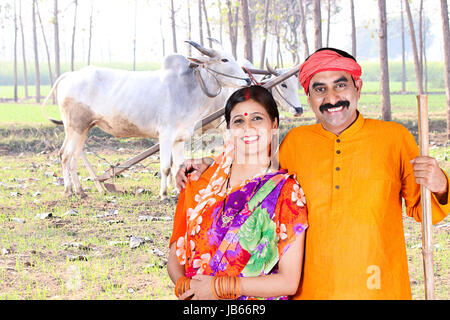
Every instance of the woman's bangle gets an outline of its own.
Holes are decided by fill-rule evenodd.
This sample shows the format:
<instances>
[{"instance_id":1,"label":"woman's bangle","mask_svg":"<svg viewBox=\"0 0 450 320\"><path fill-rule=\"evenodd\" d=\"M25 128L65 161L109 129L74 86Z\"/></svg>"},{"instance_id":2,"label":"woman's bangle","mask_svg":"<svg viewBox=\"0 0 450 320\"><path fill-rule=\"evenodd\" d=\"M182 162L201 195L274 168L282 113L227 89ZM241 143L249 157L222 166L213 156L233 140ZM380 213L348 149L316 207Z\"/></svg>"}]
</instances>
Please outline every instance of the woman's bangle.
<instances>
[{"instance_id":1,"label":"woman's bangle","mask_svg":"<svg viewBox=\"0 0 450 320\"><path fill-rule=\"evenodd\" d=\"M240 294L240 286L239 277L225 276L214 276L212 280L211 279L211 284L210 288L212 293L216 299L237 299Z\"/></svg>"},{"instance_id":2,"label":"woman's bangle","mask_svg":"<svg viewBox=\"0 0 450 320\"><path fill-rule=\"evenodd\" d=\"M190 278L189 278L185 276L180 276L182 277L179 277L176 283L174 291L175 291L175 294L178 298L190 288Z\"/></svg>"}]
</instances>

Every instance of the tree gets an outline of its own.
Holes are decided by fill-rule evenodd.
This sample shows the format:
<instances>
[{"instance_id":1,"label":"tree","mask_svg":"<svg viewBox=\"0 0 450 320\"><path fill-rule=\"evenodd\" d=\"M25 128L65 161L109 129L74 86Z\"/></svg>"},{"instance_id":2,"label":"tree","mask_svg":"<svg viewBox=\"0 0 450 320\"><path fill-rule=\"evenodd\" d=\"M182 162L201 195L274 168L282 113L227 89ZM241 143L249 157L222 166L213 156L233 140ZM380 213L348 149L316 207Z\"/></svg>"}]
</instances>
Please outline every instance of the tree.
<instances>
[{"instance_id":1,"label":"tree","mask_svg":"<svg viewBox=\"0 0 450 320\"><path fill-rule=\"evenodd\" d=\"M32 5L32 25L33 39L33 43L35 62L35 80L36 102L40 104L40 72L39 65L38 46L37 42L36 21L36 0L33 0Z\"/></svg>"},{"instance_id":2,"label":"tree","mask_svg":"<svg viewBox=\"0 0 450 320\"><path fill-rule=\"evenodd\" d=\"M137 70L136 69L136 55L137 37L137 10L138 2L139 1L135 0L134 20L134 28L133 47L133 71ZM176 52L176 39L174 39L175 44L174 48L174 52ZM172 10L173 8L173 0L172 1Z\"/></svg>"},{"instance_id":3,"label":"tree","mask_svg":"<svg viewBox=\"0 0 450 320\"><path fill-rule=\"evenodd\" d=\"M227 0L227 4L228 10L227 14L228 20L228 25L230 40L231 45L232 53L235 59L237 58L237 41L238 23L239 7L235 7L234 14L234 18L233 15L233 8L231 0Z\"/></svg>"},{"instance_id":4,"label":"tree","mask_svg":"<svg viewBox=\"0 0 450 320\"><path fill-rule=\"evenodd\" d=\"M401 8L401 30L402 50L402 93L405 94L406 92L406 62L405 37L404 18L403 0L400 0Z\"/></svg>"},{"instance_id":5,"label":"tree","mask_svg":"<svg viewBox=\"0 0 450 320\"><path fill-rule=\"evenodd\" d=\"M350 0L351 4L351 23L352 47L352 56L356 58L357 51L356 40L356 26L355 19L354 4L354 0Z\"/></svg>"},{"instance_id":6,"label":"tree","mask_svg":"<svg viewBox=\"0 0 450 320\"><path fill-rule=\"evenodd\" d=\"M326 42L326 47L329 47L329 40L330 30L331 12L331 0L327 0L327 25Z\"/></svg>"},{"instance_id":7,"label":"tree","mask_svg":"<svg viewBox=\"0 0 450 320\"><path fill-rule=\"evenodd\" d=\"M313 4L314 4L313 12L314 14L314 30L315 50L322 48L322 38L321 13L321 9L320 0L314 0Z\"/></svg>"},{"instance_id":8,"label":"tree","mask_svg":"<svg viewBox=\"0 0 450 320\"><path fill-rule=\"evenodd\" d=\"M260 59L260 68L263 69L264 67L265 56L267 39L268 29L268 15L269 9L271 2L270 0L265 0L264 11L263 31L262 40L261 52Z\"/></svg>"},{"instance_id":9,"label":"tree","mask_svg":"<svg viewBox=\"0 0 450 320\"><path fill-rule=\"evenodd\" d=\"M17 44L18 32L17 19L17 15L16 0L14 0L14 50L14 78L14 101L17 102L18 100L18 81L17 62Z\"/></svg>"},{"instance_id":10,"label":"tree","mask_svg":"<svg viewBox=\"0 0 450 320\"><path fill-rule=\"evenodd\" d=\"M405 8L407 14L410 32L414 62L416 78L416 81L418 88L419 95L424 93L423 88L423 82L422 71L419 58L417 47L415 34L413 21L411 12L408 0L404 0Z\"/></svg>"},{"instance_id":11,"label":"tree","mask_svg":"<svg viewBox=\"0 0 450 320\"><path fill-rule=\"evenodd\" d=\"M198 8L199 26L199 31L200 43L203 47L204 43L203 36L203 32L202 11L202 0L198 0Z\"/></svg>"},{"instance_id":12,"label":"tree","mask_svg":"<svg viewBox=\"0 0 450 320\"><path fill-rule=\"evenodd\" d=\"M212 42L211 37L212 37L209 23L208 18L207 12L206 5L204 0L202 0L202 4L203 12L205 17L205 21L207 28L208 39L210 47L212 47Z\"/></svg>"},{"instance_id":13,"label":"tree","mask_svg":"<svg viewBox=\"0 0 450 320\"><path fill-rule=\"evenodd\" d=\"M242 8L241 13L242 11L243 30L244 36L244 55L245 59L246 59L252 63L253 63L252 37L251 25L250 23L248 5L248 0L240 0L240 3Z\"/></svg>"},{"instance_id":14,"label":"tree","mask_svg":"<svg viewBox=\"0 0 450 320\"><path fill-rule=\"evenodd\" d=\"M441 14L443 33L444 60L445 68L445 79L446 93L447 115L447 139L450 139L450 31L449 24L448 9L447 0L440 0L441 8Z\"/></svg>"},{"instance_id":15,"label":"tree","mask_svg":"<svg viewBox=\"0 0 450 320\"><path fill-rule=\"evenodd\" d=\"M93 9L94 7L93 2L94 4L93 0L91 0L91 4L89 20L89 31L88 48L88 52L87 65L90 65L91 59L92 40L92 36L93 20Z\"/></svg>"},{"instance_id":16,"label":"tree","mask_svg":"<svg viewBox=\"0 0 450 320\"><path fill-rule=\"evenodd\" d=\"M221 0L217 0L218 9L219 13L219 40L221 44L223 41L223 18L222 11Z\"/></svg>"},{"instance_id":17,"label":"tree","mask_svg":"<svg viewBox=\"0 0 450 320\"><path fill-rule=\"evenodd\" d=\"M162 52L162 56L164 57L166 56L165 45L165 37L163 21L163 16L165 16L165 14L163 14L163 7L162 2L163 1L159 2L160 8L160 16L159 14L160 20L160 30L161 40Z\"/></svg>"},{"instance_id":18,"label":"tree","mask_svg":"<svg viewBox=\"0 0 450 320\"><path fill-rule=\"evenodd\" d=\"M191 9L190 0L187 0L186 4L187 6L188 27L188 40L192 40L192 25L190 7ZM188 44L187 47L187 52L188 56L191 56L192 54L192 50L191 48L192 46Z\"/></svg>"},{"instance_id":19,"label":"tree","mask_svg":"<svg viewBox=\"0 0 450 320\"><path fill-rule=\"evenodd\" d=\"M78 0L74 0L74 17L73 24L72 37L71 56L71 71L74 71L74 64L75 46L75 36L76 32L77 14L78 4Z\"/></svg>"},{"instance_id":20,"label":"tree","mask_svg":"<svg viewBox=\"0 0 450 320\"><path fill-rule=\"evenodd\" d=\"M304 5L303 0L299 0L300 19L301 29L302 40L303 44L304 52L304 58L306 59L309 55L309 49L307 37L306 28L306 20L305 9Z\"/></svg>"},{"instance_id":21,"label":"tree","mask_svg":"<svg viewBox=\"0 0 450 320\"><path fill-rule=\"evenodd\" d=\"M59 78L60 72L60 55L59 38L59 34L58 13L58 0L54 0L54 15L53 19L54 27L54 31L55 51L55 79Z\"/></svg>"},{"instance_id":22,"label":"tree","mask_svg":"<svg viewBox=\"0 0 450 320\"><path fill-rule=\"evenodd\" d=\"M48 71L50 86L53 87L53 76L51 64L50 54L48 45L45 34L44 28L41 17L38 4L38 1L36 1L36 12L39 22L43 39L46 51L48 68ZM53 101L53 104L56 104L56 98L54 93L52 97Z\"/></svg>"},{"instance_id":23,"label":"tree","mask_svg":"<svg viewBox=\"0 0 450 320\"><path fill-rule=\"evenodd\" d=\"M22 50L23 70L23 82L24 88L25 98L29 98L28 91L28 87L27 66L26 55L25 44L25 40L23 24L22 17L22 11L21 0L19 0L19 21L21 33Z\"/></svg>"},{"instance_id":24,"label":"tree","mask_svg":"<svg viewBox=\"0 0 450 320\"><path fill-rule=\"evenodd\" d=\"M379 29L380 51L380 89L381 93L382 113L382 119L385 121L392 121L391 113L390 94L389 82L388 59L387 36L386 8L386 0L378 0L379 12Z\"/></svg>"},{"instance_id":25,"label":"tree","mask_svg":"<svg viewBox=\"0 0 450 320\"><path fill-rule=\"evenodd\" d=\"M171 12L172 30L173 50L173 52L177 53L177 44L176 31L175 14L174 2L175 1L171 0Z\"/></svg>"}]
</instances>

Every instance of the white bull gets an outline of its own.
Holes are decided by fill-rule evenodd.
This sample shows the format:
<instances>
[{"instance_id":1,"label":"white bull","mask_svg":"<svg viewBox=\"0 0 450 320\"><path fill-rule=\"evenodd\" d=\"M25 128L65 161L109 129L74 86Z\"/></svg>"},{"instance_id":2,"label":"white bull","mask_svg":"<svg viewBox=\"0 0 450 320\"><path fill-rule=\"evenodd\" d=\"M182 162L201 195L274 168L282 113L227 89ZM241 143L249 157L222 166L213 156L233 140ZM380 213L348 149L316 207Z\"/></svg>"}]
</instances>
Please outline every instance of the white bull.
<instances>
[{"instance_id":1,"label":"white bull","mask_svg":"<svg viewBox=\"0 0 450 320\"><path fill-rule=\"evenodd\" d=\"M62 166L65 190L67 194L72 194L72 182L77 194L84 195L77 173L78 160L89 130L96 125L106 132L116 137L134 137L159 138L160 148L160 171L161 175L160 194L162 199L167 196L167 180L172 162L174 170L183 162L183 141L192 135L194 126L197 121L214 110L214 94L206 95L210 92L219 92L222 87L237 88L249 85L251 81L235 60L232 55L222 50L207 49L192 41L186 41L204 54L197 58L187 58L181 55L170 55L166 57L160 70L135 72L101 68L90 66L77 71L63 74L57 81L42 105L43 110L48 99L57 87L57 98L62 120L49 119L58 124L64 124L65 132L65 139L59 153Z\"/></svg>"}]
</instances>

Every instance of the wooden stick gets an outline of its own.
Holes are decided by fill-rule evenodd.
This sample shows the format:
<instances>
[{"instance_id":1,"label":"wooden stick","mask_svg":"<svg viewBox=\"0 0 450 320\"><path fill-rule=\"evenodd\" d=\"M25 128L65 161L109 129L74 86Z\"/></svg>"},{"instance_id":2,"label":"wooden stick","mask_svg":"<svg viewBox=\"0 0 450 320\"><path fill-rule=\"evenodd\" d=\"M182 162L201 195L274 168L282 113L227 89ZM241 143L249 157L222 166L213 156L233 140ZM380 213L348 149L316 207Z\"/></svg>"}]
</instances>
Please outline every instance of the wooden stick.
<instances>
[{"instance_id":1,"label":"wooden stick","mask_svg":"<svg viewBox=\"0 0 450 320\"><path fill-rule=\"evenodd\" d=\"M105 189L101 183L99 182L97 177L93 168L89 162L84 151L82 150L80 155L81 155L82 160L83 160L86 167L90 176L94 183L94 184L99 192L101 193L105 191Z\"/></svg>"},{"instance_id":2,"label":"wooden stick","mask_svg":"<svg viewBox=\"0 0 450 320\"><path fill-rule=\"evenodd\" d=\"M425 297L426 300L435 300L434 287L433 253L432 229L431 228L432 224L431 201L431 192L425 187L421 186L422 231L422 248L424 271ZM419 119L418 128L419 126L419 134L420 156L429 156L429 137L428 112L427 95L417 95Z\"/></svg>"},{"instance_id":3,"label":"wooden stick","mask_svg":"<svg viewBox=\"0 0 450 320\"><path fill-rule=\"evenodd\" d=\"M128 160L124 163L117 167L114 167L105 172L103 175L97 177L98 181L102 182L109 179L115 177L113 176L117 175L126 170L133 165L143 160L153 154L159 151L159 144L156 144L151 147L143 152L132 158Z\"/></svg>"}]
</instances>

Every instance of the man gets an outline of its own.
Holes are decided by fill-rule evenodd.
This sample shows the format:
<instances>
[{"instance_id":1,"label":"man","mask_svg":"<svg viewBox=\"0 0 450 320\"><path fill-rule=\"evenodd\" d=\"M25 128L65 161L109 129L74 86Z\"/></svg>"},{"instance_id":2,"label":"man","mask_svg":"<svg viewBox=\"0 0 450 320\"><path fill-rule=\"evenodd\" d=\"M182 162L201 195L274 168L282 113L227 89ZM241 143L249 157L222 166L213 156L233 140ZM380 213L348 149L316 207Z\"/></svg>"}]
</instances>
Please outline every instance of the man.
<instances>
[{"instance_id":1,"label":"man","mask_svg":"<svg viewBox=\"0 0 450 320\"><path fill-rule=\"evenodd\" d=\"M432 157L419 157L418 149L413 136L401 124L363 118L357 109L362 86L361 69L354 58L346 52L330 48L324 48L315 52L301 66L299 79L307 95L310 106L321 123L292 129L282 142L279 155L280 165L296 175L305 193L308 210L309 229L306 234L303 280L294 299L411 299L402 217L402 196L405 201L407 215L421 221L420 184L429 188L432 193L433 224L443 220L450 210L448 177ZM188 162L185 170L196 169L201 172L206 164L197 165ZM180 170L177 180L182 186L184 173Z\"/></svg>"}]
</instances>

